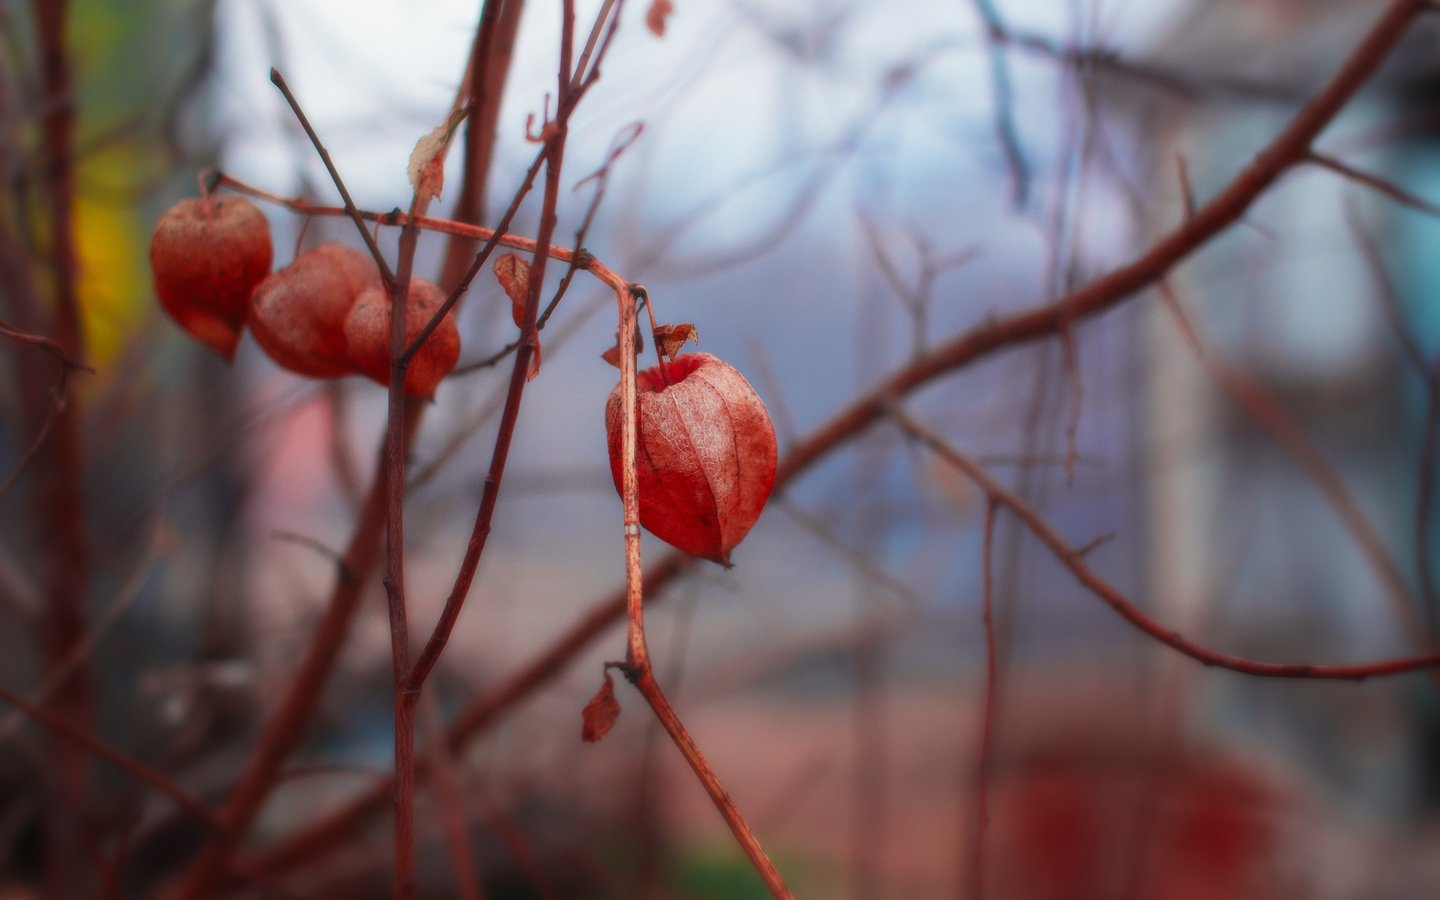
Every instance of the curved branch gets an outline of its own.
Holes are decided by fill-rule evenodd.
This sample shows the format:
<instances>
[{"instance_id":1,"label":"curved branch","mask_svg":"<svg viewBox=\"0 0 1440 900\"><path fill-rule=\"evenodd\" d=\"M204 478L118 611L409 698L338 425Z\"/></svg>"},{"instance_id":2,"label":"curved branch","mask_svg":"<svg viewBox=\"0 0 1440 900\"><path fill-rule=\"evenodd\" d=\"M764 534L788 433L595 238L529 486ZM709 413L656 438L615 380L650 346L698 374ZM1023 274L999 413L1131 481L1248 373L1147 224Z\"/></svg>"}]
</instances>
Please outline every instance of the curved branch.
<instances>
[{"instance_id":1,"label":"curved branch","mask_svg":"<svg viewBox=\"0 0 1440 900\"><path fill-rule=\"evenodd\" d=\"M935 433L897 407L892 407L888 414L903 430L929 447L944 460L979 485L992 503L998 503L1010 509L1080 582L1134 627L1165 645L1203 664L1258 677L1358 681L1373 677L1394 675L1440 667L1440 652L1353 664L1328 665L1301 663L1268 663L1217 651L1187 638L1146 614L1120 591L1089 568L1082 552L1065 541L1033 506L1000 485L977 463L955 449Z\"/></svg>"}]
</instances>

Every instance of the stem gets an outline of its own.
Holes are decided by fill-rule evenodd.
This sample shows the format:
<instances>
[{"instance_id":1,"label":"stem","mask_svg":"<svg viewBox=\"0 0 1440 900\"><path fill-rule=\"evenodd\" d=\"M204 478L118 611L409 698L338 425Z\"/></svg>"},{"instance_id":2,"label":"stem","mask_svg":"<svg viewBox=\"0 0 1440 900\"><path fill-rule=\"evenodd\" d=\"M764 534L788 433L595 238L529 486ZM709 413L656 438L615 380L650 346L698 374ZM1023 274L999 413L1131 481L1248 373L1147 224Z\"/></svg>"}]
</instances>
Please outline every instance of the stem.
<instances>
[{"instance_id":1,"label":"stem","mask_svg":"<svg viewBox=\"0 0 1440 900\"><path fill-rule=\"evenodd\" d=\"M975 799L974 832L970 848L970 897L974 900L983 900L985 889L986 836L989 822L989 793L998 689L998 664L993 612L993 549L997 501L988 499L984 521L982 556L982 614L986 652L986 667L983 716L980 745L974 773L974 795Z\"/></svg>"},{"instance_id":2,"label":"stem","mask_svg":"<svg viewBox=\"0 0 1440 900\"><path fill-rule=\"evenodd\" d=\"M219 815L224 828L203 849L189 873L173 895L173 900L203 900L212 896L214 885L227 870L236 848L247 834L276 781L284 761L297 747L314 712L362 598L362 589L376 565L379 540L385 524L384 457L342 562L337 567L337 577L328 606L278 708L266 726L246 766ZM411 440L417 429L424 407L418 404L407 410L406 435Z\"/></svg>"},{"instance_id":3,"label":"stem","mask_svg":"<svg viewBox=\"0 0 1440 900\"><path fill-rule=\"evenodd\" d=\"M548 259L555 259L586 270L613 289L623 312L631 289L630 284L587 252L553 246L564 145L568 135L568 122L582 89L571 89L565 68L570 57L568 40L562 45L559 99L554 133L530 169L497 228L491 229L440 220L414 220L418 227L444 225L436 230L487 241L449 299L407 351L419 346L450 304L458 299L495 247L502 244L532 253L525 312L520 329L521 335L481 499L462 563L437 623L406 680L411 689L419 690L442 655L463 606L488 539L531 361L537 343L539 305ZM544 161L545 185L539 233L534 241L504 234ZM574 13L567 4L567 17ZM634 321L632 305L629 320Z\"/></svg>"},{"instance_id":4,"label":"stem","mask_svg":"<svg viewBox=\"0 0 1440 900\"><path fill-rule=\"evenodd\" d=\"M621 431L623 528L625 547L627 639L626 675L648 704L699 780L742 849L774 897L793 898L771 860L668 701L655 678L645 638L643 600L644 580L641 562L637 458L638 440L638 417L635 345L636 287L617 294L619 309L620 380L622 421Z\"/></svg>"},{"instance_id":5,"label":"stem","mask_svg":"<svg viewBox=\"0 0 1440 900\"><path fill-rule=\"evenodd\" d=\"M1404 574L1340 475L1279 402L1259 382L1205 349L1194 325L1185 315L1177 293L1167 280L1160 287L1168 307L1202 368L1230 399L1248 415L1289 455L1320 491L1354 541L1417 647L1434 649L1426 625L1418 613Z\"/></svg>"},{"instance_id":6,"label":"stem","mask_svg":"<svg viewBox=\"0 0 1440 900\"><path fill-rule=\"evenodd\" d=\"M663 353L659 345L656 335L658 326L653 309L653 301L648 292L642 285L636 285L634 289L637 297L643 300L651 330L652 341L657 359L657 366L664 384L668 386L671 384L665 362Z\"/></svg>"},{"instance_id":7,"label":"stem","mask_svg":"<svg viewBox=\"0 0 1440 900\"><path fill-rule=\"evenodd\" d=\"M458 199L450 216L457 221L472 222L485 218L486 180L493 156L502 96L509 73L515 38L524 4L522 0L485 0L468 61L466 81L458 100L470 99L474 108L464 127L464 173ZM459 284L476 252L473 239L454 239L447 247L439 283L445 290L453 290Z\"/></svg>"},{"instance_id":8,"label":"stem","mask_svg":"<svg viewBox=\"0 0 1440 900\"><path fill-rule=\"evenodd\" d=\"M92 553L84 511L84 455L80 408L74 398L62 394L52 399L43 392L26 403L36 434L47 432L48 452L42 456L32 515L42 561L46 601L40 627L46 668L56 667L84 642L87 629L85 607ZM76 288L77 260L74 233L75 174L74 169L75 93L66 38L70 9L69 0L34 0L32 7L39 48L41 89L46 111L41 122L41 153L49 214L54 303L50 333L66 359L78 359L84 355L84 336ZM75 896L95 886L78 865L86 839L83 821L89 804L90 750L79 743L56 740L53 746L60 795L46 813L46 885L54 896ZM88 664L63 681L54 696L53 709L82 730L88 730L94 718L94 684ZM42 417L33 412L38 406L48 408Z\"/></svg>"},{"instance_id":9,"label":"stem","mask_svg":"<svg viewBox=\"0 0 1440 900\"><path fill-rule=\"evenodd\" d=\"M1369 678L1395 675L1440 667L1440 652L1360 663L1334 665L1262 662L1217 651L1189 639L1152 618L1122 593L1089 568L1082 551L1068 544L1029 503L1001 486L978 464L952 447L935 433L897 407L891 407L890 417L905 431L928 446L942 459L979 485L989 500L1010 509L1058 559L1080 583L1136 629L1165 645L1203 664L1253 676L1272 678L1361 681Z\"/></svg>"},{"instance_id":10,"label":"stem","mask_svg":"<svg viewBox=\"0 0 1440 900\"><path fill-rule=\"evenodd\" d=\"M529 372L530 360L537 347L536 322L550 244L555 228L569 112L573 109L569 88L570 42L573 29L573 2L566 0L559 76L560 92L554 132L544 147L545 187L521 333L523 341L517 353L489 471L461 570L423 652L413 669L410 665L403 593L400 507L403 503L404 471L391 457L391 536L390 571L394 577L386 580L390 598L396 711L395 738L396 900L411 900L415 893L413 803L415 778L414 745L415 708L417 700L455 625L487 540ZM406 324L401 318L418 229L416 219L424 207L417 193L401 236L401 273L393 300L391 347L393 366L390 390L392 427L398 406L403 408L403 378L410 358L465 291L472 277L496 244L494 235L456 288L411 345L406 347ZM513 200L503 225L507 227L534 177L534 167Z\"/></svg>"},{"instance_id":11,"label":"stem","mask_svg":"<svg viewBox=\"0 0 1440 900\"><path fill-rule=\"evenodd\" d=\"M647 667L639 671L631 670L630 679L650 706L660 723L682 754L729 827L737 842L760 876L773 897L783 900L793 900L793 895L740 812L664 695L647 662Z\"/></svg>"},{"instance_id":12,"label":"stem","mask_svg":"<svg viewBox=\"0 0 1440 900\"><path fill-rule=\"evenodd\" d=\"M404 424L406 406L405 383L409 361L405 351L408 317L407 304L419 234L412 217L425 206L418 193L412 195L411 220L401 230L396 276L391 286L389 351L391 360L386 435L386 563L384 579L391 637L392 672L394 695L394 768L397 782L394 794L395 891L396 900L413 900L415 894L414 794L415 790L414 739L418 690L408 687L405 679L410 667L409 642L404 575L404 507L406 480Z\"/></svg>"},{"instance_id":13,"label":"stem","mask_svg":"<svg viewBox=\"0 0 1440 900\"><path fill-rule=\"evenodd\" d=\"M221 827L218 818L204 803L166 776L141 762L99 740L95 736L65 719L36 705L6 688L0 686L0 700L13 706L63 739L111 762L134 777L170 797L185 811L211 828Z\"/></svg>"},{"instance_id":14,"label":"stem","mask_svg":"<svg viewBox=\"0 0 1440 900\"><path fill-rule=\"evenodd\" d=\"M328 152L278 69L271 67L270 79L284 97L326 168L343 201L342 212L351 218L375 261L387 286L394 285L395 277L391 271L373 236L364 225L351 196L333 163ZM230 181L222 173L216 183Z\"/></svg>"}]
</instances>

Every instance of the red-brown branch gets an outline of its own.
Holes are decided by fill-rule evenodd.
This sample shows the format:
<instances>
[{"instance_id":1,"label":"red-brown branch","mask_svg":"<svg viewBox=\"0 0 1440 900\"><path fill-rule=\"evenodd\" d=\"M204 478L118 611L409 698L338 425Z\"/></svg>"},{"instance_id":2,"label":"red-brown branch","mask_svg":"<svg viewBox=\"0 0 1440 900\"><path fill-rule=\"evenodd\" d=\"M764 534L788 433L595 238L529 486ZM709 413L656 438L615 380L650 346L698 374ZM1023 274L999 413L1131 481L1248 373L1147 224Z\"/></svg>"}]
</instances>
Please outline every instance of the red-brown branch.
<instances>
[{"instance_id":1,"label":"red-brown branch","mask_svg":"<svg viewBox=\"0 0 1440 900\"><path fill-rule=\"evenodd\" d=\"M995 481L980 465L954 448L937 434L897 407L891 407L890 416L904 431L928 446L947 463L953 466L976 483L990 500L1006 507L1046 546L1075 578L1132 626L1157 641L1203 664L1257 677L1356 681L1440 667L1440 653L1348 664L1273 663L1254 660L1214 650L1187 638L1149 616L1121 592L1088 567L1082 552L1065 541L1033 506Z\"/></svg>"},{"instance_id":2,"label":"red-brown branch","mask_svg":"<svg viewBox=\"0 0 1440 900\"><path fill-rule=\"evenodd\" d=\"M1214 382L1282 448L1309 477L1329 503L1372 569L1401 623L1419 649L1432 645L1409 591L1404 574L1340 475L1279 402L1258 382L1205 349L1197 331L1185 315L1178 297L1168 282L1162 282L1161 288L1168 306L1202 367Z\"/></svg>"},{"instance_id":3,"label":"red-brown branch","mask_svg":"<svg viewBox=\"0 0 1440 900\"><path fill-rule=\"evenodd\" d=\"M46 600L41 623L41 643L47 667L57 665L86 639L85 602L90 576L91 545L84 510L84 471L82 423L79 404L72 397L56 404L37 472L37 489L32 493L34 533L39 537ZM69 51L66 45L70 8L69 0L36 0L32 3L44 107L40 146L48 215L54 303L48 330L65 360L84 358L84 336L76 286L78 270L74 231L75 174L74 165L76 103ZM61 795L47 813L47 886L51 893L64 897L87 890L87 878L75 864L81 857L90 775L89 749L70 741L56 741L53 749ZM88 665L66 678L54 696L51 707L84 731L94 720L93 678ZM34 413L38 402L48 406L52 398L31 397L26 401L35 433L43 427Z\"/></svg>"},{"instance_id":4,"label":"red-brown branch","mask_svg":"<svg viewBox=\"0 0 1440 900\"><path fill-rule=\"evenodd\" d=\"M997 501L988 497L983 527L982 556L982 623L985 637L986 659L983 714L979 746L973 774L974 813L972 819L973 832L969 846L968 896L975 900L983 900L985 889L986 840L989 823L989 794L995 723L998 713L998 657L993 614L993 575L994 537Z\"/></svg>"},{"instance_id":5,"label":"red-brown branch","mask_svg":"<svg viewBox=\"0 0 1440 900\"><path fill-rule=\"evenodd\" d=\"M205 900L212 895L213 886L228 869L237 845L244 839L277 780L284 762L299 744L313 715L359 606L364 586L377 564L379 543L385 520L384 467L383 458L338 572L330 601L274 715L267 724L219 816L224 828L208 842L173 896L173 900ZM408 413L407 435L414 436L424 407L416 403Z\"/></svg>"},{"instance_id":6,"label":"red-brown branch","mask_svg":"<svg viewBox=\"0 0 1440 900\"><path fill-rule=\"evenodd\" d=\"M215 813L191 793L163 774L98 739L94 735L63 718L36 705L5 687L0 687L0 700L13 706L65 741L84 748L87 752L106 759L138 780L169 796L185 811L211 828L220 828L220 823Z\"/></svg>"}]
</instances>

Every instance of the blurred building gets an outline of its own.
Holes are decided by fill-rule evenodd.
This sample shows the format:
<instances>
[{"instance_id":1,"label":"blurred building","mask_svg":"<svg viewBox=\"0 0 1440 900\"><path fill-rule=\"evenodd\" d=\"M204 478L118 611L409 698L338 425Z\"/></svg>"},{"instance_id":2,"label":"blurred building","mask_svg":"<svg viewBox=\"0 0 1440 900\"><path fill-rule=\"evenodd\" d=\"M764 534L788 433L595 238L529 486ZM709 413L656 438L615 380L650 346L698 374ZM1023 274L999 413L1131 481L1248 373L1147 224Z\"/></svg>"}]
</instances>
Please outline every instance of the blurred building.
<instances>
[{"instance_id":1,"label":"blurred building","mask_svg":"<svg viewBox=\"0 0 1440 900\"><path fill-rule=\"evenodd\" d=\"M1301 165L1288 173L1229 229L1173 271L1168 283L1194 338L1162 295L1152 298L1139 342L1149 375L1141 409L1148 473L1149 594L1153 613L1180 632L1215 647L1266 660L1338 662L1407 654L1436 641L1432 570L1436 512L1420 488L1436 471L1423 377L1404 348L1411 341L1433 372L1440 327L1433 300L1440 288L1440 222L1433 205L1440 197L1440 24L1423 20L1312 149L1429 201L1430 211L1415 209L1324 163ZM1148 155L1134 200L1138 219L1152 239L1184 221L1188 197L1201 205L1222 189L1326 82L1380 13L1383 4L1347 0L1194 3L1145 55L1175 77L1171 83L1128 84L1109 94ZM1434 822L1440 746L1440 696L1425 675L1349 690L1302 683L1271 683L1199 670L1190 660L1174 657L1161 666L1188 704L1197 732L1282 752L1298 760L1340 822L1398 835L1404 823ZM1400 873L1366 896L1414 896ZM1379 551L1366 553L1354 523L1358 517L1373 532ZM1382 840L1347 847L1361 853L1397 844ZM1423 856L1407 855L1397 871L1414 871Z\"/></svg>"}]
</instances>

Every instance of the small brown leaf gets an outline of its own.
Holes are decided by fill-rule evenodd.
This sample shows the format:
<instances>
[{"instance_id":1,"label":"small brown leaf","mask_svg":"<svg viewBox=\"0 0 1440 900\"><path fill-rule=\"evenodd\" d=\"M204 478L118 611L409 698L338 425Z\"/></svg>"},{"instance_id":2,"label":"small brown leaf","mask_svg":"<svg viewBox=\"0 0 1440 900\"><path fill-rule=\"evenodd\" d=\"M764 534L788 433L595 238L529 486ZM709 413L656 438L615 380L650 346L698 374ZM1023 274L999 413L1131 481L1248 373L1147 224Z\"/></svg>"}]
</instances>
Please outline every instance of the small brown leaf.
<instances>
[{"instance_id":1,"label":"small brown leaf","mask_svg":"<svg viewBox=\"0 0 1440 900\"><path fill-rule=\"evenodd\" d=\"M527 117L525 133L525 137L528 142L538 144L546 143L557 135L559 131L559 125L551 120L544 121L539 134L534 132L535 115L531 112Z\"/></svg>"},{"instance_id":2,"label":"small brown leaf","mask_svg":"<svg viewBox=\"0 0 1440 900\"><path fill-rule=\"evenodd\" d=\"M699 344L698 333L692 323L681 323L673 325L666 324L655 327L654 336L657 350L667 356L673 361L681 348L688 340Z\"/></svg>"},{"instance_id":3,"label":"small brown leaf","mask_svg":"<svg viewBox=\"0 0 1440 900\"><path fill-rule=\"evenodd\" d=\"M598 742L606 736L616 722L620 713L620 706L615 697L613 679L607 670L602 686L587 703L582 714L583 718L582 739L586 742Z\"/></svg>"},{"instance_id":4,"label":"small brown leaf","mask_svg":"<svg viewBox=\"0 0 1440 900\"><path fill-rule=\"evenodd\" d=\"M495 260L492 267L498 281L512 302L512 317L517 328L523 325L529 286L529 264L515 253L506 253Z\"/></svg>"},{"instance_id":5,"label":"small brown leaf","mask_svg":"<svg viewBox=\"0 0 1440 900\"><path fill-rule=\"evenodd\" d=\"M428 134L419 139L409 159L407 173L412 188L421 201L426 201L439 197L443 188L444 176L443 166L447 147L456 129L469 110L462 107L451 114L447 121Z\"/></svg>"},{"instance_id":6,"label":"small brown leaf","mask_svg":"<svg viewBox=\"0 0 1440 900\"><path fill-rule=\"evenodd\" d=\"M531 354L527 370L526 381L532 381L538 376L541 366L541 346L538 335L535 337L535 345Z\"/></svg>"},{"instance_id":7,"label":"small brown leaf","mask_svg":"<svg viewBox=\"0 0 1440 900\"><path fill-rule=\"evenodd\" d=\"M674 6L671 0L653 0L646 12L646 26L658 38L664 38L667 18L674 12Z\"/></svg>"},{"instance_id":8,"label":"small brown leaf","mask_svg":"<svg viewBox=\"0 0 1440 900\"><path fill-rule=\"evenodd\" d=\"M617 329L616 344L600 355L603 360L615 368L620 368L620 343ZM643 336L637 322L635 329L635 355L639 356L643 351Z\"/></svg>"}]
</instances>

